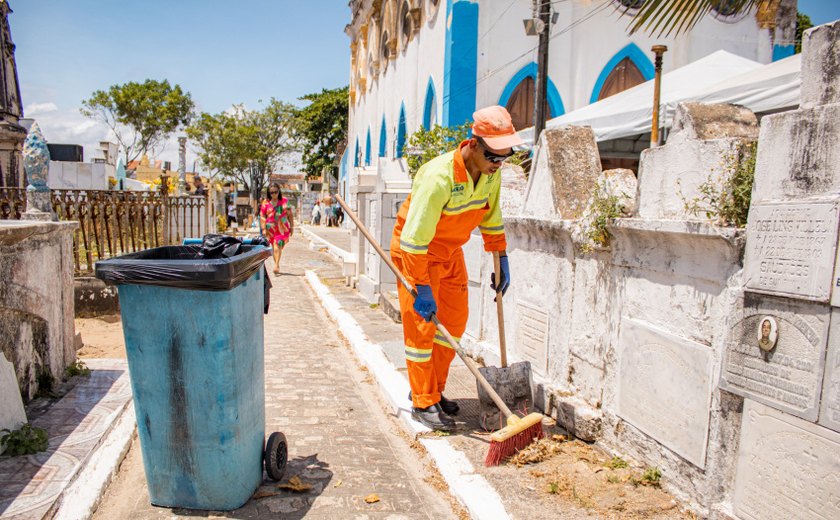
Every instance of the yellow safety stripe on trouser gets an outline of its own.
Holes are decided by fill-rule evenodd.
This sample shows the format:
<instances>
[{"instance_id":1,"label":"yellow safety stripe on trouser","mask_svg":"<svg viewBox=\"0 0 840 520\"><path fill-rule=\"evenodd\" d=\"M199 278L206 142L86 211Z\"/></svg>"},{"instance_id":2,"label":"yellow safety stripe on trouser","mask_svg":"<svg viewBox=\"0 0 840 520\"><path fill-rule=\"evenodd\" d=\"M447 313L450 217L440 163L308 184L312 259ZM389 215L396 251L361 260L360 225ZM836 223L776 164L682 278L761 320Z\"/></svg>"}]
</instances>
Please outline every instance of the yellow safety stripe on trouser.
<instances>
[{"instance_id":1,"label":"yellow safety stripe on trouser","mask_svg":"<svg viewBox=\"0 0 840 520\"><path fill-rule=\"evenodd\" d=\"M433 341L437 344L449 348L453 348L451 344L447 340L440 331L436 331L436 333ZM454 338L459 343L461 338L453 336L453 340Z\"/></svg>"},{"instance_id":2,"label":"yellow safety stripe on trouser","mask_svg":"<svg viewBox=\"0 0 840 520\"><path fill-rule=\"evenodd\" d=\"M431 359L433 349L421 349L408 346L404 346L406 359L411 361L420 363L429 362Z\"/></svg>"}]
</instances>

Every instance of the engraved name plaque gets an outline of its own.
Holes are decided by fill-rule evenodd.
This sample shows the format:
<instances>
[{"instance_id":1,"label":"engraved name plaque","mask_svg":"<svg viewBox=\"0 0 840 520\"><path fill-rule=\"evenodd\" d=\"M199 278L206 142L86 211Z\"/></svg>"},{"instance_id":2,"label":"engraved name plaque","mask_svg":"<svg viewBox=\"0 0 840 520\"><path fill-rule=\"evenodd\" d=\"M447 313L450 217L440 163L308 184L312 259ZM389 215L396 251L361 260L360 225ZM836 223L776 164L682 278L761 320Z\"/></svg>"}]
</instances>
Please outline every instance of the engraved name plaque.
<instances>
[{"instance_id":1,"label":"engraved name plaque","mask_svg":"<svg viewBox=\"0 0 840 520\"><path fill-rule=\"evenodd\" d=\"M751 291L788 296L817 301L828 302L831 292L838 232L838 201L822 202L770 203L757 204L751 207L747 229L747 241L744 266L746 288Z\"/></svg>"},{"instance_id":2,"label":"engraved name plaque","mask_svg":"<svg viewBox=\"0 0 840 520\"><path fill-rule=\"evenodd\" d=\"M532 305L519 301L516 306L518 319L517 328L517 340L516 347L524 360L530 361L533 370L540 374L545 375L547 371L547 358L549 318L547 313Z\"/></svg>"},{"instance_id":3,"label":"engraved name plaque","mask_svg":"<svg viewBox=\"0 0 840 520\"><path fill-rule=\"evenodd\" d=\"M619 345L620 353L619 366L618 415L700 468L705 467L712 385L712 354L708 347L660 330L638 321L622 317Z\"/></svg>"},{"instance_id":4,"label":"engraved name plaque","mask_svg":"<svg viewBox=\"0 0 840 520\"><path fill-rule=\"evenodd\" d=\"M785 414L747 399L744 408L733 498L733 506L737 517L743 520L823 520L840 518L840 434Z\"/></svg>"},{"instance_id":5,"label":"engraved name plaque","mask_svg":"<svg viewBox=\"0 0 840 520\"><path fill-rule=\"evenodd\" d=\"M733 317L724 355L724 361L720 385L722 389L747 397L808 420L817 420L823 374L825 365L825 351L829 322L829 307L823 304L746 293L741 310ZM764 351L756 339L756 331L765 317L772 317L777 324L779 337L771 351Z\"/></svg>"},{"instance_id":6,"label":"engraved name plaque","mask_svg":"<svg viewBox=\"0 0 840 520\"><path fill-rule=\"evenodd\" d=\"M826 371L821 398L821 409L818 423L840 433L840 309L833 309L831 316L831 322L827 353Z\"/></svg>"}]
</instances>

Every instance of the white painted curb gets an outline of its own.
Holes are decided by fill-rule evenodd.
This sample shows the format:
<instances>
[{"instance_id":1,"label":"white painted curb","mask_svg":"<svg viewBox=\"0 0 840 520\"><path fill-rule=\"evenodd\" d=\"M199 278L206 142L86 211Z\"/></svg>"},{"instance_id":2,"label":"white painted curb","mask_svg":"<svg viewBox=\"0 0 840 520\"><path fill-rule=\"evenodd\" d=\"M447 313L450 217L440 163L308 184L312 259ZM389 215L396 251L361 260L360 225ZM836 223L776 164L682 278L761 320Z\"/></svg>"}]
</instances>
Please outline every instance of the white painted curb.
<instances>
[{"instance_id":1,"label":"white painted curb","mask_svg":"<svg viewBox=\"0 0 840 520\"><path fill-rule=\"evenodd\" d=\"M318 235L304 226L299 227L305 236L312 242L317 243L319 248L326 248L329 253L340 261L348 263L356 263L356 255L355 255L336 246Z\"/></svg>"},{"instance_id":2,"label":"white painted curb","mask_svg":"<svg viewBox=\"0 0 840 520\"><path fill-rule=\"evenodd\" d=\"M99 504L101 498L116 473L130 446L136 422L133 401L130 399L120 416L100 444L93 452L71 484L62 492L53 520L86 520L91 518Z\"/></svg>"},{"instance_id":3,"label":"white painted curb","mask_svg":"<svg viewBox=\"0 0 840 520\"><path fill-rule=\"evenodd\" d=\"M307 269L306 278L327 311L338 323L340 332L347 338L357 356L372 373L378 382L380 391L389 402L409 433L413 435L431 430L411 418L411 404L408 399L409 383L387 358L379 345L371 342L353 316L346 311L313 271ZM420 439L455 497L466 507L472 518L479 520L502 520L510 518L498 494L482 475L476 473L472 465L461 451L455 449L447 439Z\"/></svg>"}]
</instances>

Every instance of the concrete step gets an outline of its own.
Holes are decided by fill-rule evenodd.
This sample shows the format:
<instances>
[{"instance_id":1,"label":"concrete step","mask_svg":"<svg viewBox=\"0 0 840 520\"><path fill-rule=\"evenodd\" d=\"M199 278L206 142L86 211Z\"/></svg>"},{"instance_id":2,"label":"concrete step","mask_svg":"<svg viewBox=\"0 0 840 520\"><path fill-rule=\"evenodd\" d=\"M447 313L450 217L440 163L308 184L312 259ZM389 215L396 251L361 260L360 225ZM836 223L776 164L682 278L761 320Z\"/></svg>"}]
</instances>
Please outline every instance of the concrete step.
<instances>
[{"instance_id":1,"label":"concrete step","mask_svg":"<svg viewBox=\"0 0 840 520\"><path fill-rule=\"evenodd\" d=\"M127 364L125 360L88 359L84 361L91 370L90 376L82 378L70 391L31 423L48 431L49 445L47 451L24 457L0 457L0 519L26 520L88 518L94 510L101 494L110 481L128 449L135 426Z\"/></svg>"},{"instance_id":2,"label":"concrete step","mask_svg":"<svg viewBox=\"0 0 840 520\"><path fill-rule=\"evenodd\" d=\"M380 293L379 300L380 307L387 316L396 323L401 323L401 317L399 300L396 292L388 292L384 293Z\"/></svg>"}]
</instances>

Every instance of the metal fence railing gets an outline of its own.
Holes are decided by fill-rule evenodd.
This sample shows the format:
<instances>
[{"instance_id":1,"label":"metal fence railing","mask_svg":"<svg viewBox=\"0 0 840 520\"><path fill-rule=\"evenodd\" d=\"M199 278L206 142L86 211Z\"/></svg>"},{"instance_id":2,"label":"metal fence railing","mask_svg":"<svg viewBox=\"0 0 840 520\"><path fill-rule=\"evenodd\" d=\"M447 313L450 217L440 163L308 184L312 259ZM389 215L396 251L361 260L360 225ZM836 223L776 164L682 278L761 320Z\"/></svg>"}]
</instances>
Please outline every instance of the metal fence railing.
<instances>
[{"instance_id":1,"label":"metal fence railing","mask_svg":"<svg viewBox=\"0 0 840 520\"><path fill-rule=\"evenodd\" d=\"M163 245L180 244L184 237L201 236L208 232L210 220L209 198L205 196L172 196L159 192L57 189L50 191L52 208L60 221L79 221L79 226L74 234L73 255L76 275L92 274L94 262L123 254ZM25 208L26 194L23 188L0 188L0 219L19 219Z\"/></svg>"}]
</instances>

